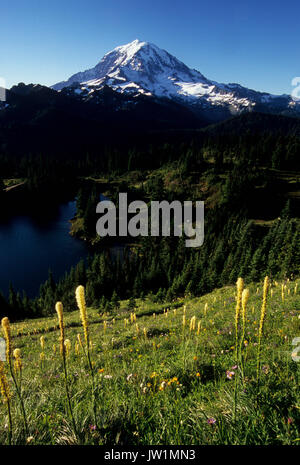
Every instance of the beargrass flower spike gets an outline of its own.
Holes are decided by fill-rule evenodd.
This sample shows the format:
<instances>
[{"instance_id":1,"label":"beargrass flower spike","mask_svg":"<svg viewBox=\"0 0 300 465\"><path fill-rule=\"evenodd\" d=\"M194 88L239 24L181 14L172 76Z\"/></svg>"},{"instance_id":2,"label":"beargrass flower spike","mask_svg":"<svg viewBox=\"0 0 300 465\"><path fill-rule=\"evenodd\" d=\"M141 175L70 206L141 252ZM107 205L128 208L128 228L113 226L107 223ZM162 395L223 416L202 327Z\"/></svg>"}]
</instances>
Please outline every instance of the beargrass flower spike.
<instances>
[{"instance_id":1,"label":"beargrass flower spike","mask_svg":"<svg viewBox=\"0 0 300 465\"><path fill-rule=\"evenodd\" d=\"M11 365L11 355L12 349L11 342L11 338L10 323L8 318L7 317L3 317L1 321L1 325L3 330L4 336L6 343L6 360L8 363L10 367Z\"/></svg>"},{"instance_id":2,"label":"beargrass flower spike","mask_svg":"<svg viewBox=\"0 0 300 465\"><path fill-rule=\"evenodd\" d=\"M8 365L11 377L15 386L15 388L20 404L23 418L25 435L29 436L29 432L26 414L20 386L16 378L12 363L12 351L11 334L10 323L8 317L4 317L1 322L2 327L6 343L6 358Z\"/></svg>"},{"instance_id":3,"label":"beargrass flower spike","mask_svg":"<svg viewBox=\"0 0 300 465\"><path fill-rule=\"evenodd\" d=\"M64 337L64 329L63 310L63 306L61 302L57 302L55 308L58 315L58 319L60 332L60 354L63 356L65 354Z\"/></svg>"},{"instance_id":4,"label":"beargrass flower spike","mask_svg":"<svg viewBox=\"0 0 300 465\"><path fill-rule=\"evenodd\" d=\"M85 291L83 286L79 285L76 289L76 294L75 292L77 304L80 312L80 316L84 332L85 341L88 348L89 344L89 340L88 325L87 314L85 296Z\"/></svg>"},{"instance_id":5,"label":"beargrass flower spike","mask_svg":"<svg viewBox=\"0 0 300 465\"><path fill-rule=\"evenodd\" d=\"M60 353L62 358L64 373L65 387L68 406L71 419L75 435L78 437L78 434L76 424L73 413L71 398L69 390L68 377L66 358L66 351L65 338L64 327L63 310L63 306L62 302L57 302L55 306L56 312L57 312L60 331Z\"/></svg>"},{"instance_id":6,"label":"beargrass flower spike","mask_svg":"<svg viewBox=\"0 0 300 465\"><path fill-rule=\"evenodd\" d=\"M8 383L6 376L4 365L4 364L0 359L0 390L4 404L5 403L7 407L8 416L9 420L8 429L8 444L11 445L12 431L12 419L10 403L11 395Z\"/></svg>"},{"instance_id":7,"label":"beargrass flower spike","mask_svg":"<svg viewBox=\"0 0 300 465\"><path fill-rule=\"evenodd\" d=\"M236 284L237 288L236 308L235 315L235 323L236 343L236 352L235 350L236 359L237 361L238 355L238 327L240 315L241 306L242 302L242 295L244 284L243 278L239 277Z\"/></svg>"},{"instance_id":8,"label":"beargrass flower spike","mask_svg":"<svg viewBox=\"0 0 300 465\"><path fill-rule=\"evenodd\" d=\"M266 315L266 311L267 297L269 286L269 279L267 275L264 280L263 291L263 300L261 310L260 323L259 327L258 344L257 365L257 380L259 386L260 369L261 357L261 346L263 334L264 324Z\"/></svg>"}]
</instances>

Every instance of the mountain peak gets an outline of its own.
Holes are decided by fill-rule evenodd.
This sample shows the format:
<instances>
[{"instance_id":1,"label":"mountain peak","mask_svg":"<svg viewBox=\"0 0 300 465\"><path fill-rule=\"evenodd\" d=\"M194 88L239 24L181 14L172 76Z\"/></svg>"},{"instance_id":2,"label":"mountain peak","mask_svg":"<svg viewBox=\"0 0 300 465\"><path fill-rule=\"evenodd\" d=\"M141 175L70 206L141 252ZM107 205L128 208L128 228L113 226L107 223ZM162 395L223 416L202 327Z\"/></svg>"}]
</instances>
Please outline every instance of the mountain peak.
<instances>
[{"instance_id":1,"label":"mountain peak","mask_svg":"<svg viewBox=\"0 0 300 465\"><path fill-rule=\"evenodd\" d=\"M283 98L245 88L237 84L223 84L207 79L198 71L190 68L168 52L151 43L136 39L126 44L118 46L106 54L94 68L75 74L68 79L53 86L55 90L59 91L66 87L74 87L74 91L84 99L92 99L95 91L101 89L106 85L123 94L129 94L133 97L140 94L171 99L188 106L198 113L215 114L217 118L222 119L224 114L238 114L244 111L264 111L268 106L268 111L277 113L283 111L291 112L298 111L300 104L296 105L290 97Z\"/></svg>"},{"instance_id":2,"label":"mountain peak","mask_svg":"<svg viewBox=\"0 0 300 465\"><path fill-rule=\"evenodd\" d=\"M93 68L76 74L72 76L66 81L61 82L52 87L56 90L61 90L61 89L78 83L90 86L102 86L106 84L122 92L135 90L138 88L140 93L150 94L160 96L169 97L176 94L180 90L175 84L178 80L184 82L189 81L206 83L208 82L201 73L190 69L183 63L166 51L152 43L135 39L134 41L117 47L105 54L99 63Z\"/></svg>"},{"instance_id":3,"label":"mountain peak","mask_svg":"<svg viewBox=\"0 0 300 465\"><path fill-rule=\"evenodd\" d=\"M119 51L117 52L121 53L126 53L127 55L134 56L140 49L149 44L146 42L140 41L139 39L135 39L135 40L131 42L124 45L118 46L110 52L108 52L105 56L113 52Z\"/></svg>"}]
</instances>

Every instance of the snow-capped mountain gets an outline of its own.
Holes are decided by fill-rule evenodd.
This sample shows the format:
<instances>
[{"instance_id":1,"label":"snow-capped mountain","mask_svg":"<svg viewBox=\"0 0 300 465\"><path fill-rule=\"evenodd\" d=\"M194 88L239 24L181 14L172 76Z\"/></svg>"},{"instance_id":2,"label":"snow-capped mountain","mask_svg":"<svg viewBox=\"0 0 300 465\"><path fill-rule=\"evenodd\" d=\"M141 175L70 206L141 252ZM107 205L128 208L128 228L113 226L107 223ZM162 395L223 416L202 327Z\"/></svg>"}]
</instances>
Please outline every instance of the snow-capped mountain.
<instances>
[{"instance_id":1,"label":"snow-capped mountain","mask_svg":"<svg viewBox=\"0 0 300 465\"><path fill-rule=\"evenodd\" d=\"M142 94L146 96L171 99L187 106L197 113L211 120L222 119L234 114L238 114L245 111L259 111L300 116L300 102L296 102L288 95L277 96L248 89L237 84L221 84L206 78L199 71L191 69L166 51L150 43L135 40L130 43L116 48L106 54L94 68L75 74L67 80L54 85L53 89L60 91L67 87L84 100L93 100L97 94L97 90L101 89L106 85L121 93L135 96Z\"/></svg>"}]
</instances>

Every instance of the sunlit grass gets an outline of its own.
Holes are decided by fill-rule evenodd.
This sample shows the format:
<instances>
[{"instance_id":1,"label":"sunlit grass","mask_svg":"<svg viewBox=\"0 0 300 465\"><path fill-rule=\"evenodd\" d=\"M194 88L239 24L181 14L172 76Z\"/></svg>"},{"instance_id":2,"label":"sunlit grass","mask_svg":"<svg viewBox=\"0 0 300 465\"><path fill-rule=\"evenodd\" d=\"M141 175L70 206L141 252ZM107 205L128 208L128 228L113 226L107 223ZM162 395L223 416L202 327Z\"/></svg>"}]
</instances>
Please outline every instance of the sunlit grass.
<instances>
[{"instance_id":1,"label":"sunlit grass","mask_svg":"<svg viewBox=\"0 0 300 465\"><path fill-rule=\"evenodd\" d=\"M29 444L176 444L297 444L299 439L299 363L292 361L292 340L300 334L298 281L284 281L284 301L282 297L282 283L273 282L268 296L260 352L260 381L257 385L257 360L263 289L263 283L244 283L249 290L244 329L240 321L238 328L238 342L243 364L236 362L236 288L230 285L199 298L188 298L162 304L138 300L135 312L128 310L128 302L123 301L118 312L99 316L99 308L87 308L90 358L95 379L95 400L91 388L91 370L85 353L86 343L74 296L74 312L64 313L64 332L68 340L67 377L74 422L70 418L65 392L65 378L59 348L59 328L55 308L52 317L25 321L11 325L12 349L20 348L22 355L22 393L30 431ZM12 443L24 443L22 415L13 386L9 378L12 393L11 410L13 420ZM3 404L0 408L0 443L7 444L7 407ZM233 416L235 405L234 387L239 376L236 412ZM95 422L94 399L97 403L97 417ZM44 356L42 365L40 358L41 348ZM184 307L186 320L183 326Z\"/></svg>"}]
</instances>

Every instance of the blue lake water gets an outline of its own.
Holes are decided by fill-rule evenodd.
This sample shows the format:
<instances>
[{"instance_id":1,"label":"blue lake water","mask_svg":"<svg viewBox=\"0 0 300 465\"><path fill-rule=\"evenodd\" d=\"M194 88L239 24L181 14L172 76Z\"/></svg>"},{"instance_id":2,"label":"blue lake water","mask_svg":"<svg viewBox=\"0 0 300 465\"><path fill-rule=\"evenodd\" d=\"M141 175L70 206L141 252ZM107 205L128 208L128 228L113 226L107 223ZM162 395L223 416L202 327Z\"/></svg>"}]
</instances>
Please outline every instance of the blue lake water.
<instances>
[{"instance_id":1,"label":"blue lake water","mask_svg":"<svg viewBox=\"0 0 300 465\"><path fill-rule=\"evenodd\" d=\"M0 289L7 297L10 281L16 290L20 291L25 290L30 297L34 297L37 293L40 285L48 278L48 272L50 268L55 279L59 278L82 258L88 257L88 246L83 242L69 235L70 225L69 220L75 215L76 209L75 201L70 201L51 208L37 215L23 215L16 216L0 224Z\"/></svg>"}]
</instances>

